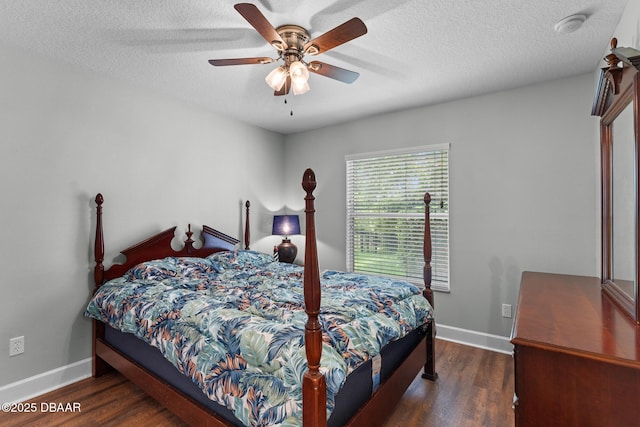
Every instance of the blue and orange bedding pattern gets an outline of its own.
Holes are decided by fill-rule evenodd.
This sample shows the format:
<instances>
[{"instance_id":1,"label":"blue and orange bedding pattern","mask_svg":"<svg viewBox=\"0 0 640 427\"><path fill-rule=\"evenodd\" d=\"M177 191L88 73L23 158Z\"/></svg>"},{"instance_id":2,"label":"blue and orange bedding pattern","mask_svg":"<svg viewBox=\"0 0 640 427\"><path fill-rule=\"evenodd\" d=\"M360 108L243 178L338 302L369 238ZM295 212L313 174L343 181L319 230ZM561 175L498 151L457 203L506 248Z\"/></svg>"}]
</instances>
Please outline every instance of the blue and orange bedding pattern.
<instances>
[{"instance_id":1,"label":"blue and orange bedding pattern","mask_svg":"<svg viewBox=\"0 0 640 427\"><path fill-rule=\"evenodd\" d=\"M304 328L306 320L302 279L303 267L273 261L271 256L252 251L218 252L206 258L169 258L141 263L119 278L109 281L98 290L87 307L85 315L100 320L121 331L133 334L159 350L178 370L192 379L209 398L230 409L243 424L255 426L298 426L302 424L302 379L307 367L304 346ZM350 372L379 353L382 347L426 323L433 315L432 308L423 296L421 288L410 283L379 277L325 270L321 277L322 294L320 319L323 330L323 346L321 368L327 383L327 417L331 413L336 395Z\"/></svg>"}]
</instances>

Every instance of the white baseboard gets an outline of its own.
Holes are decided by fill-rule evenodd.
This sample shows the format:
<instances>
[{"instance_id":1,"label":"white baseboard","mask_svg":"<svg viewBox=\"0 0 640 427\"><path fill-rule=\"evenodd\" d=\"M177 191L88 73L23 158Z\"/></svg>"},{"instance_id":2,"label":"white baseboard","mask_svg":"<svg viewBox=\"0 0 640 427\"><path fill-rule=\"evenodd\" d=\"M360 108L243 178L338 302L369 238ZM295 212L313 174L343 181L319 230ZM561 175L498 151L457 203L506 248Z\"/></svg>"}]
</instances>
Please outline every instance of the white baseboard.
<instances>
[{"instance_id":1,"label":"white baseboard","mask_svg":"<svg viewBox=\"0 0 640 427\"><path fill-rule=\"evenodd\" d=\"M448 326L436 323L437 338L462 344L511 355L513 351L513 346L510 342L510 338L485 333Z\"/></svg>"},{"instance_id":2,"label":"white baseboard","mask_svg":"<svg viewBox=\"0 0 640 427\"><path fill-rule=\"evenodd\" d=\"M92 359L89 358L46 372L0 387L0 403L15 403L22 402L51 391L87 378L91 376L92 368Z\"/></svg>"}]
</instances>

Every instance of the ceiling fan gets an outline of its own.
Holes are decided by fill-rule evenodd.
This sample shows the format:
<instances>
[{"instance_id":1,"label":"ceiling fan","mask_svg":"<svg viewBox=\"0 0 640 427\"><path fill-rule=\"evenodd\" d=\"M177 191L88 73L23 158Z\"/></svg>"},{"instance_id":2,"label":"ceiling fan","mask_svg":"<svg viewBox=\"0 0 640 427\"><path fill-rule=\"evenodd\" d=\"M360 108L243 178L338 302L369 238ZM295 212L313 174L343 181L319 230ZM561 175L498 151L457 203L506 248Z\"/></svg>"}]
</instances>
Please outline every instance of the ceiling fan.
<instances>
[{"instance_id":1,"label":"ceiling fan","mask_svg":"<svg viewBox=\"0 0 640 427\"><path fill-rule=\"evenodd\" d=\"M210 65L221 66L252 64L267 64L282 60L282 64L269 73L265 79L268 85L274 89L274 96L287 95L292 88L294 95L303 94L310 90L308 82L309 72L317 74L347 83L352 83L359 77L359 73L318 61L305 62L304 58L306 54L311 56L326 52L332 49L367 33L367 28L362 20L358 18L353 18L325 33L311 40L308 31L302 27L295 25L284 25L274 28L255 5L248 3L240 3L233 6L278 53L278 58L262 57L223 59L215 59L209 60Z\"/></svg>"}]
</instances>

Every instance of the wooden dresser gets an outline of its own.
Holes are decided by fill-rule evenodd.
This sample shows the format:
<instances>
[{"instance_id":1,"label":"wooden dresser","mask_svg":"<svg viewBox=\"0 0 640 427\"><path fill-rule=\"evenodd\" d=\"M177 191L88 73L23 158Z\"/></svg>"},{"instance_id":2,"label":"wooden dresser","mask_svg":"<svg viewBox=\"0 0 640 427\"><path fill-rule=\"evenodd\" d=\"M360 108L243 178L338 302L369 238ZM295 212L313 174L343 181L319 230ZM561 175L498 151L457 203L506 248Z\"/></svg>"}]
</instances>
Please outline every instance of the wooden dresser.
<instances>
[{"instance_id":1,"label":"wooden dresser","mask_svg":"<svg viewBox=\"0 0 640 427\"><path fill-rule=\"evenodd\" d=\"M516 426L580 426L613 426L617 427L640 426L640 329L601 292L600 278L542 273L523 272L519 300L511 340L514 346L515 380L514 406Z\"/></svg>"}]
</instances>

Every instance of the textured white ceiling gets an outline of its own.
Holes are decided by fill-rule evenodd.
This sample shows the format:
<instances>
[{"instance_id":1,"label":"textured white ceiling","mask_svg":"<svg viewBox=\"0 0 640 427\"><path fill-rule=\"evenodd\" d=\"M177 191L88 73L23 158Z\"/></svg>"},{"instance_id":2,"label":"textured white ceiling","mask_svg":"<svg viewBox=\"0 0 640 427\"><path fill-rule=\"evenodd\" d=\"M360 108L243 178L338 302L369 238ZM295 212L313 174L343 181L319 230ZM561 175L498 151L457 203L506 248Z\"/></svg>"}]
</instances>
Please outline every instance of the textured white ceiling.
<instances>
[{"instance_id":1,"label":"textured white ceiling","mask_svg":"<svg viewBox=\"0 0 640 427\"><path fill-rule=\"evenodd\" d=\"M282 97L275 97L263 79L275 65L248 65L213 68L206 60L216 58L276 56L273 50L233 7L234 1L192 0L0 0L0 41L42 53L96 72L117 77L159 92L197 104L217 113L285 134L311 129L375 114L446 101L583 73L596 69L628 0L465 0L336 0L323 2L307 0L262 0L254 2L274 27L285 24L302 25L315 37L354 17L360 17L368 27L368 34L313 58L361 73L359 80L350 85L312 74L310 80L311 91L303 95L290 97L286 106ZM553 28L557 21L576 12L589 16L582 29L572 34L557 34Z\"/></svg>"}]
</instances>

